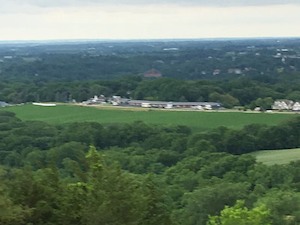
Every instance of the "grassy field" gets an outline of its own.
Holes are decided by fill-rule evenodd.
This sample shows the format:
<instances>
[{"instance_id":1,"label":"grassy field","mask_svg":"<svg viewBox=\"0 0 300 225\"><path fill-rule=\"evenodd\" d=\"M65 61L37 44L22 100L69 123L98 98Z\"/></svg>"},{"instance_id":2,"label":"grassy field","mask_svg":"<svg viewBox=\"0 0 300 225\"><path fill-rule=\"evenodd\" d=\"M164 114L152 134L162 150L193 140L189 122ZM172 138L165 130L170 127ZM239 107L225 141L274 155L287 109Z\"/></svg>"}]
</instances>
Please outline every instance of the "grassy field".
<instances>
[{"instance_id":1,"label":"grassy field","mask_svg":"<svg viewBox=\"0 0 300 225\"><path fill-rule=\"evenodd\" d=\"M232 112L218 112L176 111L152 110L148 111L128 110L122 110L107 108L99 108L76 106L72 106L60 105L56 107L44 107L29 105L25 105L21 106L14 106L1 109L14 112L21 120L35 120L44 121L55 124L74 122L95 121L103 124L112 123L131 123L135 121L143 121L148 124L167 124L186 125L197 131L204 130L221 126L225 126L230 128L239 129L246 125L255 123L272 125L276 125L285 119L297 115L289 114L270 114L254 113Z\"/></svg>"},{"instance_id":2,"label":"grassy field","mask_svg":"<svg viewBox=\"0 0 300 225\"><path fill-rule=\"evenodd\" d=\"M292 161L300 160L300 149L290 149L286 150L274 150L260 151L252 153L252 155L256 157L258 162L261 162L268 165L281 164L286 164Z\"/></svg>"}]
</instances>

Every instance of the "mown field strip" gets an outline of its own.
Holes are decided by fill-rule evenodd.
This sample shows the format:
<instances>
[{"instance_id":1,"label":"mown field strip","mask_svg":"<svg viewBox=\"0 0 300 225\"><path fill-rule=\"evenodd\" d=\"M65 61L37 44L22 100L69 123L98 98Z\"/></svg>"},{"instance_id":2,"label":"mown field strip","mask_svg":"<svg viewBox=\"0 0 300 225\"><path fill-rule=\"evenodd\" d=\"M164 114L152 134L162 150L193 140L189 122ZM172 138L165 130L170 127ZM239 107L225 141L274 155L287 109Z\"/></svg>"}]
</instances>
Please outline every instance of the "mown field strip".
<instances>
[{"instance_id":1,"label":"mown field strip","mask_svg":"<svg viewBox=\"0 0 300 225\"><path fill-rule=\"evenodd\" d=\"M257 158L257 162L261 162L268 165L281 164L286 164L292 162L290 161L295 161L300 160L300 149L289 149L285 150L274 150L258 151L251 154Z\"/></svg>"},{"instance_id":2,"label":"mown field strip","mask_svg":"<svg viewBox=\"0 0 300 225\"><path fill-rule=\"evenodd\" d=\"M90 107L59 105L56 107L45 107L30 105L8 107L0 110L7 110L16 113L17 117L23 120L35 120L48 122L54 124L58 124L74 122L98 122L102 124L115 123L131 123L135 121L143 121L148 124L160 124L167 125L171 124L180 125L185 125L190 127L194 130L200 131L223 126L235 129L241 129L243 126L255 123L271 125L276 125L286 119L296 116L295 114L275 114L255 113L231 112L209 112L187 111L167 111L161 110L139 111L129 110L105 109Z\"/></svg>"}]
</instances>

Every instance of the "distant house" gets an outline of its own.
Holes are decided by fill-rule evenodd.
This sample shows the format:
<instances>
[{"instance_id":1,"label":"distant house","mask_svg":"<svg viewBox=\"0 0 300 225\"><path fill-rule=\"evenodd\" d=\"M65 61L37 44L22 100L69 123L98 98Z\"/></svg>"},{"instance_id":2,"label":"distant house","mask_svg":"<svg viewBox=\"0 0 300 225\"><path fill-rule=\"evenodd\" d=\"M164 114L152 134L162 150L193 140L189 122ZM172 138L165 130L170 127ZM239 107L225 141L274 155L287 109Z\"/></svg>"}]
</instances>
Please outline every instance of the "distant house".
<instances>
[{"instance_id":1,"label":"distant house","mask_svg":"<svg viewBox=\"0 0 300 225\"><path fill-rule=\"evenodd\" d=\"M234 73L235 74L242 74L242 70L238 68L233 68L235 69L228 69L228 73L230 74Z\"/></svg>"},{"instance_id":2,"label":"distant house","mask_svg":"<svg viewBox=\"0 0 300 225\"><path fill-rule=\"evenodd\" d=\"M147 71L144 73L144 77L150 78L153 77L157 78L162 77L162 73L155 69L150 69L152 70Z\"/></svg>"},{"instance_id":3,"label":"distant house","mask_svg":"<svg viewBox=\"0 0 300 225\"><path fill-rule=\"evenodd\" d=\"M0 108L8 106L8 104L4 102L0 102Z\"/></svg>"},{"instance_id":4,"label":"distant house","mask_svg":"<svg viewBox=\"0 0 300 225\"><path fill-rule=\"evenodd\" d=\"M284 99L285 100L279 100L275 101L272 107L273 110L289 110L293 109L294 102L293 101Z\"/></svg>"},{"instance_id":5,"label":"distant house","mask_svg":"<svg viewBox=\"0 0 300 225\"><path fill-rule=\"evenodd\" d=\"M213 75L218 75L222 72L221 71L220 69L216 69L213 71Z\"/></svg>"},{"instance_id":6,"label":"distant house","mask_svg":"<svg viewBox=\"0 0 300 225\"><path fill-rule=\"evenodd\" d=\"M109 97L108 102L115 106L121 106L119 105L123 106L127 106L128 104L129 99L125 98L121 98L121 96L112 96L112 98L110 98Z\"/></svg>"},{"instance_id":7,"label":"distant house","mask_svg":"<svg viewBox=\"0 0 300 225\"><path fill-rule=\"evenodd\" d=\"M300 102L295 102L292 109L294 111L300 111Z\"/></svg>"},{"instance_id":8,"label":"distant house","mask_svg":"<svg viewBox=\"0 0 300 225\"><path fill-rule=\"evenodd\" d=\"M89 99L86 101L82 102L83 104L90 105L94 105L101 104L106 101L106 99L104 95L97 96L95 95L94 97Z\"/></svg>"},{"instance_id":9,"label":"distant house","mask_svg":"<svg viewBox=\"0 0 300 225\"><path fill-rule=\"evenodd\" d=\"M165 48L162 50L167 51L178 51L180 49L176 48Z\"/></svg>"},{"instance_id":10,"label":"distant house","mask_svg":"<svg viewBox=\"0 0 300 225\"><path fill-rule=\"evenodd\" d=\"M212 105L208 104L207 104L203 107L202 108L202 109L211 110L212 110Z\"/></svg>"},{"instance_id":11,"label":"distant house","mask_svg":"<svg viewBox=\"0 0 300 225\"><path fill-rule=\"evenodd\" d=\"M147 103L143 103L142 102L141 107L147 108L151 108L151 104L146 102Z\"/></svg>"},{"instance_id":12,"label":"distant house","mask_svg":"<svg viewBox=\"0 0 300 225\"><path fill-rule=\"evenodd\" d=\"M173 104L170 102L169 104L168 102L165 108L169 109L173 108Z\"/></svg>"}]
</instances>

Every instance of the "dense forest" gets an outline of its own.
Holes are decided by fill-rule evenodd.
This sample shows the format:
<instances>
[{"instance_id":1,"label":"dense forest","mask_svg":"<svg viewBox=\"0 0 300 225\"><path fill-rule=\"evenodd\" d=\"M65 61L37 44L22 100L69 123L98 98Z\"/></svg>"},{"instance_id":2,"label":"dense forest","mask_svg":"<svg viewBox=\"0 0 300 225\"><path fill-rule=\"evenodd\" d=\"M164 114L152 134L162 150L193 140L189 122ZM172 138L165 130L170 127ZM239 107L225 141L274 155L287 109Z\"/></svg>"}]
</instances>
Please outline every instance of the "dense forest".
<instances>
[{"instance_id":1,"label":"dense forest","mask_svg":"<svg viewBox=\"0 0 300 225\"><path fill-rule=\"evenodd\" d=\"M21 121L13 113L0 110L0 134L1 138L0 155L1 168L0 173L0 225L43 224L109 224L113 225L156 224L177 225L229 224L276 224L300 224L299 162L292 162L286 165L267 166L256 162L255 158L247 153L263 149L279 149L300 147L300 119L296 117L282 122L279 126L249 125L240 130L233 130L223 127L195 134L187 126L151 126L138 121L132 124L103 125L90 122L55 125L34 121Z\"/></svg>"}]
</instances>

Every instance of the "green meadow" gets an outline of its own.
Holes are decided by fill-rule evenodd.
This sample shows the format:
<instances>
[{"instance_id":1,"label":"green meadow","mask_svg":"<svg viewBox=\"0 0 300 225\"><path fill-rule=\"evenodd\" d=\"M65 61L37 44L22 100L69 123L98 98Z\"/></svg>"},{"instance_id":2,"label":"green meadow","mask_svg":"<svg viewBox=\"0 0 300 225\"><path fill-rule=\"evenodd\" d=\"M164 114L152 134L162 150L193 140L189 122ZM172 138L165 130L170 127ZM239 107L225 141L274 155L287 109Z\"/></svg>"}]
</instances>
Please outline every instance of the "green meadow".
<instances>
[{"instance_id":1,"label":"green meadow","mask_svg":"<svg viewBox=\"0 0 300 225\"><path fill-rule=\"evenodd\" d=\"M28 120L33 120L44 121L53 124L58 124L74 122L98 122L102 124L115 123L131 123L135 121L143 121L148 124L158 124L167 125L171 124L180 125L185 125L191 127L193 130L198 131L224 126L235 129L241 129L243 126L255 123L271 125L275 125L286 119L298 115L292 114L280 114L254 113L232 112L209 112L187 111L148 110L144 111L136 110L118 110L122 108L110 109L112 108L101 108L77 106L60 105L56 107L44 107L31 105L18 106L13 106L2 109L16 113L17 117L25 121Z\"/></svg>"},{"instance_id":2,"label":"green meadow","mask_svg":"<svg viewBox=\"0 0 300 225\"><path fill-rule=\"evenodd\" d=\"M261 162L268 165L281 164L286 164L292 161L300 160L300 149L289 149L287 150L272 150L260 151L252 153L251 154L256 157L257 161L257 162Z\"/></svg>"}]
</instances>

